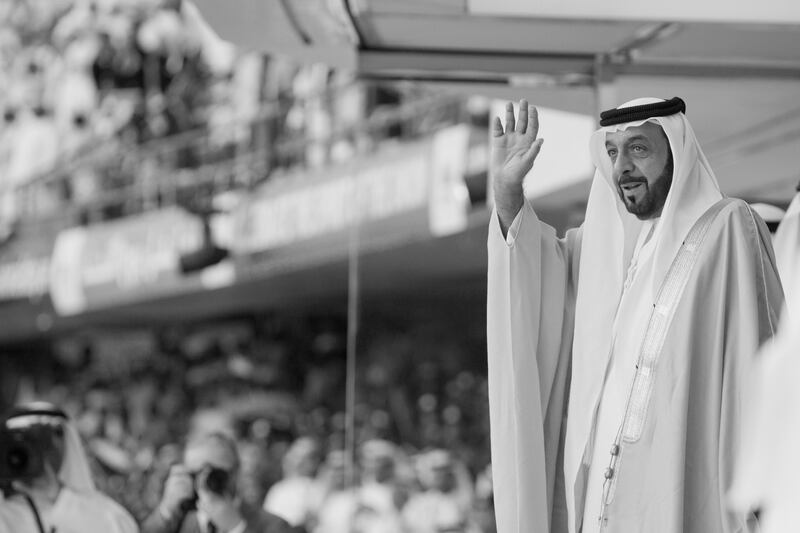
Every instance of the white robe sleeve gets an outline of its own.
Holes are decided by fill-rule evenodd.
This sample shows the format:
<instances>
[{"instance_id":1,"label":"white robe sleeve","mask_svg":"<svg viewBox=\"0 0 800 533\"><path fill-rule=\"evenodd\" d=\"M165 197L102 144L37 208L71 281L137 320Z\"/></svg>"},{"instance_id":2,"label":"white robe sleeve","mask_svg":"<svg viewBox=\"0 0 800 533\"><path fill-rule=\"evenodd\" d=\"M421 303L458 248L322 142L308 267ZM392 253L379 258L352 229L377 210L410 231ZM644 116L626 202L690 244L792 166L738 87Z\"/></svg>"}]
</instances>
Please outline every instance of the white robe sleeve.
<instances>
[{"instance_id":1,"label":"white robe sleeve","mask_svg":"<svg viewBox=\"0 0 800 533\"><path fill-rule=\"evenodd\" d=\"M581 230L571 230L565 239L557 239L553 229L539 221L530 203L526 202L509 230L507 238L503 238L496 212L492 214L488 239L488 290L487 313L488 368L493 480L498 533L544 533L561 529L564 514L563 475L561 466L563 417L566 405L574 310L574 297Z\"/></svg>"}]
</instances>

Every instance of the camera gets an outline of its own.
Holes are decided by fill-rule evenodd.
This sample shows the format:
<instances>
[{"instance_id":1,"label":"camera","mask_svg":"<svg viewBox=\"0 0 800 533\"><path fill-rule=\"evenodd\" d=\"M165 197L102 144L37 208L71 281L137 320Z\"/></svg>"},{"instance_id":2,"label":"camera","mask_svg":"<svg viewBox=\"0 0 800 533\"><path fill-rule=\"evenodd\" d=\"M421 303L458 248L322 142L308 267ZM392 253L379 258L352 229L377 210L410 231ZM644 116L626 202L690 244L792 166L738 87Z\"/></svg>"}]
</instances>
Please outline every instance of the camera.
<instances>
[{"instance_id":1,"label":"camera","mask_svg":"<svg viewBox=\"0 0 800 533\"><path fill-rule=\"evenodd\" d=\"M202 471L194 476L195 480L195 484L198 484L198 477L206 490L218 495L224 495L229 482L229 473L225 470L213 467L207 469Z\"/></svg>"},{"instance_id":2,"label":"camera","mask_svg":"<svg viewBox=\"0 0 800 533\"><path fill-rule=\"evenodd\" d=\"M196 488L201 482L203 488L214 494L221 496L225 494L230 481L230 474L225 470L214 467L208 467L200 471L191 474L195 488L195 492L193 496L190 500L186 500L181 506L185 512L196 508L197 496Z\"/></svg>"},{"instance_id":3,"label":"camera","mask_svg":"<svg viewBox=\"0 0 800 533\"><path fill-rule=\"evenodd\" d=\"M15 480L32 480L44 474L44 463L43 456L39 451L41 447L34 436L22 431L16 430L10 431L3 427L0 431L0 486L6 486Z\"/></svg>"},{"instance_id":4,"label":"camera","mask_svg":"<svg viewBox=\"0 0 800 533\"><path fill-rule=\"evenodd\" d=\"M54 468L59 468L63 454L64 432L61 422L64 415L60 412L29 411L21 410L6 418L0 425L0 487L9 488L12 481L31 481L45 475L45 465L48 460Z\"/></svg>"}]
</instances>

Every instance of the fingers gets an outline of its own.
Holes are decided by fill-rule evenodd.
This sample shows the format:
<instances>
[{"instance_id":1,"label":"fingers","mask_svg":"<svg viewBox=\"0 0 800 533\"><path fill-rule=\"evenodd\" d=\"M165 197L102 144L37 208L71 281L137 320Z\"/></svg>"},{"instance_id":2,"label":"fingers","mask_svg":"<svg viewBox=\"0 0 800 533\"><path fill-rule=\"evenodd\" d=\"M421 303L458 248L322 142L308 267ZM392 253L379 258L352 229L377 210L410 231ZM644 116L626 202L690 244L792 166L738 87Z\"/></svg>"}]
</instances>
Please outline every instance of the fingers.
<instances>
[{"instance_id":1,"label":"fingers","mask_svg":"<svg viewBox=\"0 0 800 533\"><path fill-rule=\"evenodd\" d=\"M537 108L531 105L527 111L527 120L528 126L527 131L524 131L525 134L531 138L536 138L538 134L539 125L538 112Z\"/></svg>"},{"instance_id":2,"label":"fingers","mask_svg":"<svg viewBox=\"0 0 800 533\"><path fill-rule=\"evenodd\" d=\"M515 131L515 121L513 103L511 102L507 102L506 107L506 116L505 118L506 126L505 133L511 133Z\"/></svg>"},{"instance_id":3,"label":"fingers","mask_svg":"<svg viewBox=\"0 0 800 533\"><path fill-rule=\"evenodd\" d=\"M528 107L528 103L526 99L521 99L519 105L518 119L516 126L516 132L519 133L524 134L528 125L529 112Z\"/></svg>"},{"instance_id":4,"label":"fingers","mask_svg":"<svg viewBox=\"0 0 800 533\"><path fill-rule=\"evenodd\" d=\"M521 99L519 105L518 118L515 118L513 102L507 102L506 106L505 121L505 131L499 117L495 117L492 123L492 133L493 137L499 137L506 133L510 133L514 132L526 135L533 139L537 137L539 128L538 111L535 106L530 106L526 99Z\"/></svg>"},{"instance_id":5,"label":"fingers","mask_svg":"<svg viewBox=\"0 0 800 533\"><path fill-rule=\"evenodd\" d=\"M169 474L172 475L188 475L189 473L188 469L183 465L178 463L179 464L173 464L170 468Z\"/></svg>"},{"instance_id":6,"label":"fingers","mask_svg":"<svg viewBox=\"0 0 800 533\"><path fill-rule=\"evenodd\" d=\"M526 151L524 157L525 161L530 160L531 165L537 156L543 143L543 139L536 139Z\"/></svg>"},{"instance_id":7,"label":"fingers","mask_svg":"<svg viewBox=\"0 0 800 533\"><path fill-rule=\"evenodd\" d=\"M27 494L30 492L30 488L27 484L22 481L18 480L12 480L11 485L13 490L21 494Z\"/></svg>"},{"instance_id":8,"label":"fingers","mask_svg":"<svg viewBox=\"0 0 800 533\"><path fill-rule=\"evenodd\" d=\"M187 469L182 465L173 465L170 469L168 478L176 481L181 480L181 481L185 480L192 481L191 475Z\"/></svg>"},{"instance_id":9,"label":"fingers","mask_svg":"<svg viewBox=\"0 0 800 533\"><path fill-rule=\"evenodd\" d=\"M495 116L495 117L492 123L492 137L498 137L502 136L504 132L503 127L501 121L499 117Z\"/></svg>"}]
</instances>

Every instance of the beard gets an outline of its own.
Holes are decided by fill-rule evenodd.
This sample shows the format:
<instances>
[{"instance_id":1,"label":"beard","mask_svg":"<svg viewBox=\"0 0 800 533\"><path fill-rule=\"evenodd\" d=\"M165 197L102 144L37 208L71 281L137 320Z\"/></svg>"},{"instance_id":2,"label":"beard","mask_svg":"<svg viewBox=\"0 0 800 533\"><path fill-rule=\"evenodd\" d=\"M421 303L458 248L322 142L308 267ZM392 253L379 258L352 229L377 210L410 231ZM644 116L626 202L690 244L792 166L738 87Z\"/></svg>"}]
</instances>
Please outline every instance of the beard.
<instances>
[{"instance_id":1,"label":"beard","mask_svg":"<svg viewBox=\"0 0 800 533\"><path fill-rule=\"evenodd\" d=\"M617 183L617 192L627 211L641 220L646 220L654 218L660 215L671 187L673 176L673 162L671 154L660 176L651 185L645 177L637 178L621 178ZM644 190L640 198L636 195L628 193L622 189L622 184L640 183Z\"/></svg>"}]
</instances>

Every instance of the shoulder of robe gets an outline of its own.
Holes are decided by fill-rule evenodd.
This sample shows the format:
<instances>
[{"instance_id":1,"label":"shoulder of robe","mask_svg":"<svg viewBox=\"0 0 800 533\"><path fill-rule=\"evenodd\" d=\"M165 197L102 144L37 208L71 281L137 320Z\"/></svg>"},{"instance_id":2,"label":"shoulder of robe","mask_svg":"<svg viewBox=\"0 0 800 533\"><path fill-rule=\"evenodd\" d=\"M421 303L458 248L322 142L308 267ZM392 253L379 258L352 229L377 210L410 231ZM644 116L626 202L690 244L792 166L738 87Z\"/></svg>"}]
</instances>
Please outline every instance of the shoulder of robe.
<instances>
[{"instance_id":1,"label":"shoulder of robe","mask_svg":"<svg viewBox=\"0 0 800 533\"><path fill-rule=\"evenodd\" d=\"M715 225L719 230L725 231L726 230L735 232L745 230L751 235L758 234L763 238L769 236L769 232L763 220L750 206L746 201L736 198L729 198L729 202L719 212L714 222L710 228L710 232L713 233Z\"/></svg>"},{"instance_id":2,"label":"shoulder of robe","mask_svg":"<svg viewBox=\"0 0 800 533\"><path fill-rule=\"evenodd\" d=\"M755 262L762 264L761 268L769 278L778 276L774 266L774 254L769 231L765 223L758 214L753 211L747 202L740 199L732 198L720 211L709 228L705 241L701 248L702 263L728 265L733 254L742 257L752 257Z\"/></svg>"},{"instance_id":3,"label":"shoulder of robe","mask_svg":"<svg viewBox=\"0 0 800 533\"><path fill-rule=\"evenodd\" d=\"M256 531L267 533L289 533L295 531L285 520L274 514L260 508L244 505L240 509L247 523L246 532Z\"/></svg>"},{"instance_id":4,"label":"shoulder of robe","mask_svg":"<svg viewBox=\"0 0 800 533\"><path fill-rule=\"evenodd\" d=\"M758 215L750 206L746 201L738 198L727 198L727 204L721 210L717 218L730 218L740 216L746 219L752 219L754 215L755 218L760 219Z\"/></svg>"},{"instance_id":5,"label":"shoulder of robe","mask_svg":"<svg viewBox=\"0 0 800 533\"><path fill-rule=\"evenodd\" d=\"M125 526L134 526L125 530L128 531L139 531L136 521L127 509L111 497L101 492L97 492L94 496L96 502L100 503L104 507L108 509L113 514L115 518L121 522L126 522Z\"/></svg>"}]
</instances>

